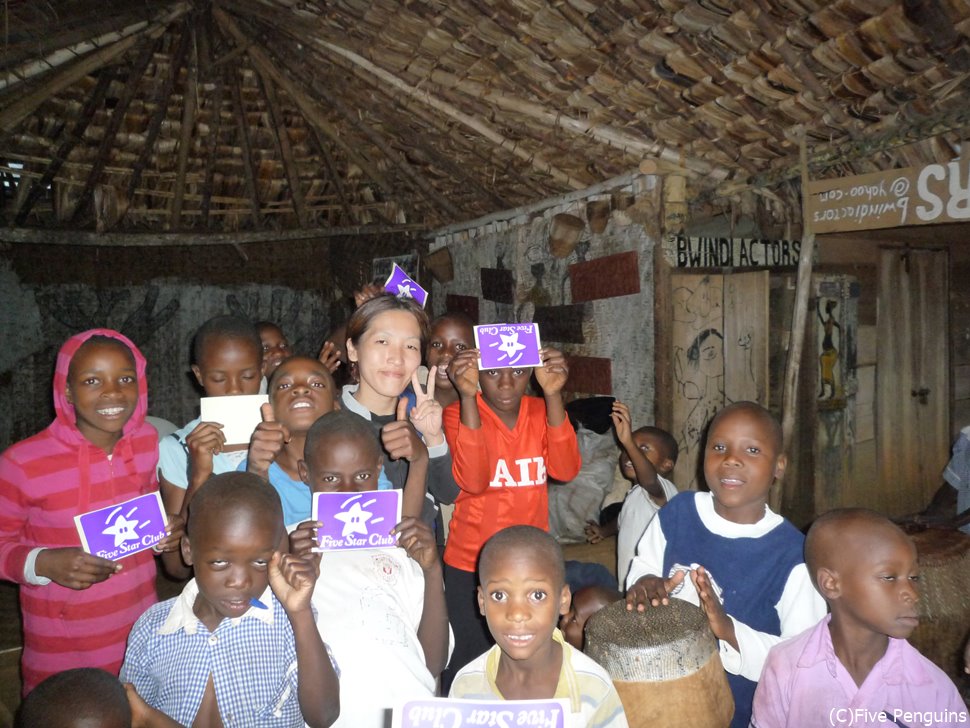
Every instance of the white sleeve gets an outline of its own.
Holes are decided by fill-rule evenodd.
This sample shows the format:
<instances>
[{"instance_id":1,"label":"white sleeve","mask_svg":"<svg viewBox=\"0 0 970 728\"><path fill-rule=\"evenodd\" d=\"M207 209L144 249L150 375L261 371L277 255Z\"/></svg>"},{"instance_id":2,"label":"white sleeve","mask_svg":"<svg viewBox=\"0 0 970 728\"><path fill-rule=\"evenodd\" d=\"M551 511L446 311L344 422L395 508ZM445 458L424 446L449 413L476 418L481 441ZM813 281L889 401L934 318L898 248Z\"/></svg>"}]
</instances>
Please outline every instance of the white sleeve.
<instances>
[{"instance_id":1,"label":"white sleeve","mask_svg":"<svg viewBox=\"0 0 970 728\"><path fill-rule=\"evenodd\" d=\"M45 586L51 583L51 579L36 574L36 561L37 557L41 551L46 550L42 547L38 547L33 549L29 552L24 565L24 580L26 584L41 586Z\"/></svg>"},{"instance_id":2,"label":"white sleeve","mask_svg":"<svg viewBox=\"0 0 970 728\"><path fill-rule=\"evenodd\" d=\"M636 554L631 561L626 583L626 589L630 588L639 578L645 575L665 576L663 572L663 562L666 545L666 539L661 526L659 515L656 515L650 522L639 541L636 550Z\"/></svg>"},{"instance_id":3,"label":"white sleeve","mask_svg":"<svg viewBox=\"0 0 970 728\"><path fill-rule=\"evenodd\" d=\"M826 614L825 602L812 583L806 566L803 562L792 569L779 602L775 606L781 626L781 635L773 635L758 631L732 617L737 641L740 651L736 650L724 641L720 641L720 655L725 671L739 675L753 681L759 681L769 651L771 647L816 625Z\"/></svg>"}]
</instances>

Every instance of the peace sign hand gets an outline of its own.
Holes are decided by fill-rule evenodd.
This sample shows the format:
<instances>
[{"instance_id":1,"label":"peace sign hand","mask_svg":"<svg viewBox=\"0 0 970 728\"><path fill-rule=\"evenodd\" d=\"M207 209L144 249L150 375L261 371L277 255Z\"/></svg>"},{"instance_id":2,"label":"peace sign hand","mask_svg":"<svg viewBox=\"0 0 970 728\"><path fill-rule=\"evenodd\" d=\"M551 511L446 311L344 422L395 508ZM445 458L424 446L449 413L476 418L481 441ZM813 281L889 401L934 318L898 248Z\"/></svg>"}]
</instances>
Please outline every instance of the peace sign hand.
<instances>
[{"instance_id":1,"label":"peace sign hand","mask_svg":"<svg viewBox=\"0 0 970 728\"><path fill-rule=\"evenodd\" d=\"M417 431L422 435L426 446L431 447L441 444L444 440L442 432L442 408L435 398L435 378L438 367L432 366L429 372L426 392L420 384L416 371L412 375L412 387L415 393L416 405L410 413L409 420Z\"/></svg>"}]
</instances>

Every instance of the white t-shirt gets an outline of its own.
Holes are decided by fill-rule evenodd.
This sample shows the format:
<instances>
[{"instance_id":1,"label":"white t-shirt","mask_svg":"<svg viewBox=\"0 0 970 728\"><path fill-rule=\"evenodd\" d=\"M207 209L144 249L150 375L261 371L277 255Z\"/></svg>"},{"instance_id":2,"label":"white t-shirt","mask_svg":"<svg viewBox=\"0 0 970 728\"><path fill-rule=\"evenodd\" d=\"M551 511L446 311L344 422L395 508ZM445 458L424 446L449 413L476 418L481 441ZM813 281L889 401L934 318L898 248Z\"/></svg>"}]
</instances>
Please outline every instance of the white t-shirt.
<instances>
[{"instance_id":1,"label":"white t-shirt","mask_svg":"<svg viewBox=\"0 0 970 728\"><path fill-rule=\"evenodd\" d=\"M660 508L650 496L645 489L638 485L634 485L627 494L618 518L617 553L617 572L619 589L624 592L627 573L636 551L637 545L648 525ZM658 480L668 501L680 492L673 483L658 474Z\"/></svg>"},{"instance_id":2,"label":"white t-shirt","mask_svg":"<svg viewBox=\"0 0 970 728\"><path fill-rule=\"evenodd\" d=\"M417 634L424 606L424 574L419 564L409 557L402 548L322 554L319 577L311 601L317 612L317 625L325 642L329 645L340 668L340 715L333 728L384 728L388 710L402 705L405 701L434 697L435 679L427 669L424 652Z\"/></svg>"}]
</instances>

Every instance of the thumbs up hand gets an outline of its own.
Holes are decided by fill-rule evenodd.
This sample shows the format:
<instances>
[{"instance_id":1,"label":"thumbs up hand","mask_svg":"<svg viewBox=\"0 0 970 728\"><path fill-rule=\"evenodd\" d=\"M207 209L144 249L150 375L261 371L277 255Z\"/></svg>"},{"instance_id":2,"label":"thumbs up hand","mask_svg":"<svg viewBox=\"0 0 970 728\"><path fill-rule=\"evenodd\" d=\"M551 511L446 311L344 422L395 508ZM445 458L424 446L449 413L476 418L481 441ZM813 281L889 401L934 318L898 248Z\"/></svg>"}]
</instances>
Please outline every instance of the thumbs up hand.
<instances>
[{"instance_id":1,"label":"thumbs up hand","mask_svg":"<svg viewBox=\"0 0 970 728\"><path fill-rule=\"evenodd\" d=\"M393 460L404 458L410 462L428 458L428 451L408 417L407 409L408 400L402 396L398 403L395 421L384 425L381 431L381 437L384 448Z\"/></svg>"},{"instance_id":2,"label":"thumbs up hand","mask_svg":"<svg viewBox=\"0 0 970 728\"><path fill-rule=\"evenodd\" d=\"M262 422L257 426L251 438L248 456L247 471L268 479L268 469L291 438L288 428L283 424L276 421L272 405L264 402L261 406Z\"/></svg>"}]
</instances>

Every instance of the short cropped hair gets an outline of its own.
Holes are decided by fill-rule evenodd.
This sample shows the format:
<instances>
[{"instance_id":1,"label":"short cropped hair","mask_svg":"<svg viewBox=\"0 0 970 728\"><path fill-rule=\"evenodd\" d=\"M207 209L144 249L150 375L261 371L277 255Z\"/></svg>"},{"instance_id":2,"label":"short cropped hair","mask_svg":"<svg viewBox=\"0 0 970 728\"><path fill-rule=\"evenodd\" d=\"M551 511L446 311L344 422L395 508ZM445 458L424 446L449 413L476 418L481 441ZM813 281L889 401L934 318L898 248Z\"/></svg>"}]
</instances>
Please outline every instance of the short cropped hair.
<instances>
[{"instance_id":1,"label":"short cropped hair","mask_svg":"<svg viewBox=\"0 0 970 728\"><path fill-rule=\"evenodd\" d=\"M422 353L426 347L429 336L430 327L427 313L414 299L407 297L398 298L388 293L384 293L368 300L355 311L347 323L346 328L346 337L352 341L355 346L377 316L390 311L402 311L410 313L415 317L420 331L420 348Z\"/></svg>"},{"instance_id":2,"label":"short cropped hair","mask_svg":"<svg viewBox=\"0 0 970 728\"><path fill-rule=\"evenodd\" d=\"M642 433L653 437L657 439L663 449L663 454L674 463L676 463L679 455L679 446L677 440L667 431L657 427L651 426L644 426L635 430L633 434Z\"/></svg>"},{"instance_id":3,"label":"short cropped hair","mask_svg":"<svg viewBox=\"0 0 970 728\"><path fill-rule=\"evenodd\" d=\"M125 690L118 678L101 669L88 667L67 670L46 678L29 694L21 706L16 724L20 728L68 728L82 721L88 721L92 725L130 726L132 719L131 711Z\"/></svg>"},{"instance_id":4,"label":"short cropped hair","mask_svg":"<svg viewBox=\"0 0 970 728\"><path fill-rule=\"evenodd\" d=\"M373 450L375 457L380 456L383 451L371 424L358 415L347 410L335 410L323 415L314 422L307 433L304 448L304 460L310 467L315 460L317 450L324 441L335 436L346 439L356 440Z\"/></svg>"},{"instance_id":5,"label":"short cropped hair","mask_svg":"<svg viewBox=\"0 0 970 728\"><path fill-rule=\"evenodd\" d=\"M262 342L256 326L249 320L238 316L230 315L223 315L208 319L195 333L192 344L192 355L193 363L198 364L201 360L205 348L212 339L219 338L239 339L251 342L258 352L262 353Z\"/></svg>"},{"instance_id":6,"label":"short cropped hair","mask_svg":"<svg viewBox=\"0 0 970 728\"><path fill-rule=\"evenodd\" d=\"M301 355L292 355L283 359L270 376L267 383L267 391L272 392L276 381L282 375L281 372L289 361L300 359L310 361L318 365L321 372L325 372L327 377L334 392L335 401L339 396L335 386L333 376L327 367L318 360L312 357Z\"/></svg>"},{"instance_id":7,"label":"short cropped hair","mask_svg":"<svg viewBox=\"0 0 970 728\"><path fill-rule=\"evenodd\" d=\"M475 326L476 322L466 312L458 310L449 310L438 316L432 320L430 326L433 327L440 322L445 321L454 321L462 325L466 325L470 328Z\"/></svg>"},{"instance_id":8,"label":"short cropped hair","mask_svg":"<svg viewBox=\"0 0 970 728\"><path fill-rule=\"evenodd\" d=\"M478 567L480 584L484 579L485 573L490 566L490 562L501 552L510 550L527 551L534 555L545 559L553 571L550 575L555 583L561 587L566 584L564 556L560 545L551 534L533 526L520 525L504 528L487 540L480 553Z\"/></svg>"},{"instance_id":9,"label":"short cropped hair","mask_svg":"<svg viewBox=\"0 0 970 728\"><path fill-rule=\"evenodd\" d=\"M186 531L190 541L199 527L213 517L222 517L226 514L246 510L272 519L279 524L280 529L284 529L282 505L279 494L266 480L254 474L240 471L233 471L212 476L202 485L189 504Z\"/></svg>"},{"instance_id":10,"label":"short cropped hair","mask_svg":"<svg viewBox=\"0 0 970 728\"><path fill-rule=\"evenodd\" d=\"M782 427L778 419L768 410L758 403L750 401L740 401L727 405L715 414L708 427L708 432L712 432L716 423L725 416L737 411L746 411L756 416L767 428L776 450L776 454L782 454L784 449L783 434Z\"/></svg>"},{"instance_id":11,"label":"short cropped hair","mask_svg":"<svg viewBox=\"0 0 970 728\"><path fill-rule=\"evenodd\" d=\"M839 508L827 512L815 519L808 531L804 546L805 561L812 580L817 589L817 573L820 568L834 568L833 560L844 553L846 541L852 534L853 527L864 526L889 529L908 539L904 531L883 514L864 508Z\"/></svg>"}]
</instances>

